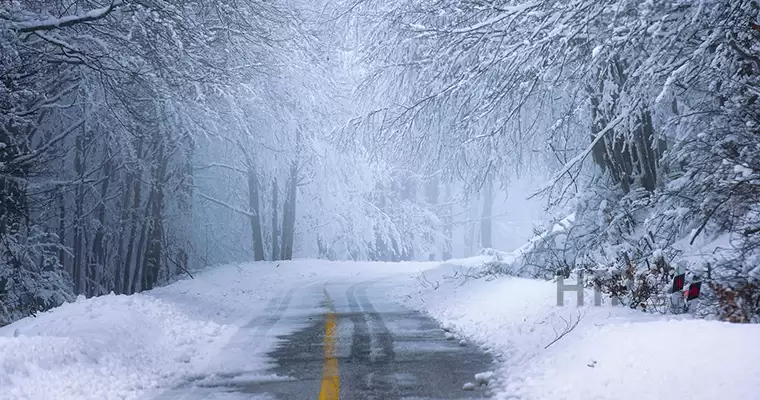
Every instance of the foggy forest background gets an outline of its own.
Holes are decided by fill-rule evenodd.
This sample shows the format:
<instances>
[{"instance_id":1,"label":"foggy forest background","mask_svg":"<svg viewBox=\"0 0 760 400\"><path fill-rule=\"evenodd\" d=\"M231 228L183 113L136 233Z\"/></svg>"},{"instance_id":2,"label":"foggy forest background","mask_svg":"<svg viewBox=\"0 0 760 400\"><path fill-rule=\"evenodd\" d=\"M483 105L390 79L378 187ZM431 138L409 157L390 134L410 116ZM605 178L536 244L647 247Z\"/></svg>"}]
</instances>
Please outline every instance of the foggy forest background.
<instances>
[{"instance_id":1,"label":"foggy forest background","mask_svg":"<svg viewBox=\"0 0 760 400\"><path fill-rule=\"evenodd\" d=\"M756 1L719 0L492 0L12 0L0 2L0 325L74 299L78 295L129 294L153 288L208 265L255 260L287 260L295 257L340 260L440 260L515 249L532 239L519 265L502 265L499 272L546 279L578 269L607 268L603 288L632 308L665 312L658 294L679 270L707 284L697 313L737 322L757 321L760 311L760 105L760 31Z\"/></svg>"}]
</instances>

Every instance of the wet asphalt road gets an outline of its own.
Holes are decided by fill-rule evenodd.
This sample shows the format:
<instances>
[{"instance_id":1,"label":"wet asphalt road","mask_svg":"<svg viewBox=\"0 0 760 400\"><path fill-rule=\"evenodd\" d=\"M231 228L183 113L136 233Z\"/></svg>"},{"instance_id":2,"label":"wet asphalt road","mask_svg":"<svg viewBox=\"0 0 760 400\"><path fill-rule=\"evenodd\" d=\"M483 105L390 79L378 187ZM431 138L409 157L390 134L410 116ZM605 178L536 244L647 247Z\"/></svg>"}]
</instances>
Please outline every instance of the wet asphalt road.
<instances>
[{"instance_id":1,"label":"wet asphalt road","mask_svg":"<svg viewBox=\"0 0 760 400\"><path fill-rule=\"evenodd\" d=\"M236 366L189 382L161 397L167 399L237 400L241 399L318 400L385 400L488 399L488 388L484 386L471 391L461 389L466 382L474 382L474 374L492 369L492 358L473 345L462 346L458 340L447 339L443 330L431 319L402 307L386 299L387 292L392 289L391 281L373 281L313 284L293 289L268 304L266 318L255 319L242 329L223 352L230 354L229 364ZM278 338L278 346L266 354L271 361L266 375L247 375L244 367L246 354L253 354L266 335ZM329 366L337 365L337 373L328 373ZM283 334L277 334L278 326L288 327Z\"/></svg>"}]
</instances>

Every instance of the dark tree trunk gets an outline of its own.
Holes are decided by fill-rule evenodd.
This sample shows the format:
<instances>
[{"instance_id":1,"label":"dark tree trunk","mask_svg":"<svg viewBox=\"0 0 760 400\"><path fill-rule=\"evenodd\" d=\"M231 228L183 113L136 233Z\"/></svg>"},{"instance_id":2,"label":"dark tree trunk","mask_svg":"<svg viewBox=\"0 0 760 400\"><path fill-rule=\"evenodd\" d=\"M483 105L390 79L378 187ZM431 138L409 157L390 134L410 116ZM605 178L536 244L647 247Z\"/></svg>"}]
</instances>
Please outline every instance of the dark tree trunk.
<instances>
[{"instance_id":1,"label":"dark tree trunk","mask_svg":"<svg viewBox=\"0 0 760 400\"><path fill-rule=\"evenodd\" d=\"M637 161L642 186L648 191L652 192L656 189L657 183L657 173L659 165L660 154L658 154L659 148L659 144L655 135L651 117L649 110L644 110L641 114L639 123L635 135L637 141L634 156L634 161Z\"/></svg>"},{"instance_id":2,"label":"dark tree trunk","mask_svg":"<svg viewBox=\"0 0 760 400\"><path fill-rule=\"evenodd\" d=\"M165 145L162 140L158 146L158 150L152 173L151 191L149 195L149 200L146 209L146 217L144 232L145 251L143 261L141 264L142 275L140 280L141 284L141 290L150 290L154 288L157 282L162 265L163 250L163 238L164 234L163 221L164 190L166 170L168 163L168 158L165 153Z\"/></svg>"},{"instance_id":3,"label":"dark tree trunk","mask_svg":"<svg viewBox=\"0 0 760 400\"><path fill-rule=\"evenodd\" d=\"M144 252L148 236L148 231L150 222L148 220L150 213L152 201L152 193L149 193L146 203L143 217L136 222L135 225L140 227L140 234L134 255L134 264L133 275L131 279L132 285L130 289L130 293L136 293L142 291L142 278L144 274L144 270L145 264L141 260L145 253Z\"/></svg>"},{"instance_id":4,"label":"dark tree trunk","mask_svg":"<svg viewBox=\"0 0 760 400\"><path fill-rule=\"evenodd\" d=\"M138 178L141 174L139 170L128 177L127 181L132 181L132 202L124 207L129 218L125 221L124 230L129 229L129 234L127 237L126 252L123 261L123 271L122 294L132 294L133 280L132 281L133 271L137 266L133 267L133 262L135 246L137 238L137 231L140 226L140 218L138 214L138 210L142 202L141 195L142 184ZM129 197L130 191L125 192L125 197Z\"/></svg>"},{"instance_id":5,"label":"dark tree trunk","mask_svg":"<svg viewBox=\"0 0 760 400\"><path fill-rule=\"evenodd\" d=\"M259 207L260 186L258 177L253 167L252 160L249 160L248 177L249 199L249 210L252 214L250 217L250 222L252 237L252 242L255 261L261 261L265 259L262 230L260 206Z\"/></svg>"},{"instance_id":6,"label":"dark tree trunk","mask_svg":"<svg viewBox=\"0 0 760 400\"><path fill-rule=\"evenodd\" d=\"M107 256L106 257L105 239L106 211L105 200L108 194L112 170L112 164L110 150L106 144L104 155L104 175L101 183L100 198L100 202L97 208L97 213L98 225L93 243L93 265L95 269L93 272L94 282L101 284L100 276L105 267ZM103 293L94 292L90 295L98 295Z\"/></svg>"},{"instance_id":7,"label":"dark tree trunk","mask_svg":"<svg viewBox=\"0 0 760 400\"><path fill-rule=\"evenodd\" d=\"M83 135L77 136L75 143L75 150L74 169L80 181L76 186L75 193L75 206L73 223L74 233L72 248L73 248L73 253L74 293L78 295L84 293L85 289L85 257L83 245L84 239L83 214L84 190L82 181L84 173Z\"/></svg>"},{"instance_id":8,"label":"dark tree trunk","mask_svg":"<svg viewBox=\"0 0 760 400\"><path fill-rule=\"evenodd\" d=\"M280 248L279 243L280 239L278 209L279 209L278 194L278 189L277 180L273 178L272 191L272 260L278 260L280 257Z\"/></svg>"},{"instance_id":9,"label":"dark tree trunk","mask_svg":"<svg viewBox=\"0 0 760 400\"><path fill-rule=\"evenodd\" d=\"M607 131L602 139L595 144L592 153L592 158L601 169L608 174L613 183L619 184L624 193L629 193L634 185L638 185L651 193L657 188L659 161L663 151L665 142L657 137L653 127L651 113L648 108L642 108L630 117L635 120L633 131L628 132L620 128ZM625 82L625 63L620 61L613 61L599 72L599 83L596 88L589 88L591 103L591 140L595 140L597 136L616 116L619 93L615 91L622 87ZM611 92L611 104L602 105L602 98L606 92ZM605 82L614 82L615 88L605 88Z\"/></svg>"},{"instance_id":10,"label":"dark tree trunk","mask_svg":"<svg viewBox=\"0 0 760 400\"><path fill-rule=\"evenodd\" d=\"M115 289L117 294L126 294L128 289L130 272L129 269L129 260L125 247L128 236L126 234L129 226L132 189L134 185L134 176L132 172L127 172L125 178L121 203L121 211L119 223L120 228L118 241L119 247L119 251L115 273Z\"/></svg>"},{"instance_id":11,"label":"dark tree trunk","mask_svg":"<svg viewBox=\"0 0 760 400\"><path fill-rule=\"evenodd\" d=\"M29 152L22 140L23 133L17 132L17 128L12 126L4 126L0 131L0 142L4 143L4 147L0 148L0 238L17 234L21 228L25 214L27 200L23 182L28 176L28 166L14 162L15 158Z\"/></svg>"},{"instance_id":12,"label":"dark tree trunk","mask_svg":"<svg viewBox=\"0 0 760 400\"><path fill-rule=\"evenodd\" d=\"M68 271L66 261L67 253L65 249L66 241L66 203L63 188L58 188L56 195L56 200L58 204L58 237L60 249L58 253L59 262L64 271Z\"/></svg>"},{"instance_id":13,"label":"dark tree trunk","mask_svg":"<svg viewBox=\"0 0 760 400\"><path fill-rule=\"evenodd\" d=\"M162 210L163 196L160 188L154 187L155 192L152 197L153 199L150 209L150 217L147 223L148 229L146 246L146 250L143 263L143 274L141 282L141 290L150 290L154 288L157 282L162 264L163 246L163 231Z\"/></svg>"}]
</instances>

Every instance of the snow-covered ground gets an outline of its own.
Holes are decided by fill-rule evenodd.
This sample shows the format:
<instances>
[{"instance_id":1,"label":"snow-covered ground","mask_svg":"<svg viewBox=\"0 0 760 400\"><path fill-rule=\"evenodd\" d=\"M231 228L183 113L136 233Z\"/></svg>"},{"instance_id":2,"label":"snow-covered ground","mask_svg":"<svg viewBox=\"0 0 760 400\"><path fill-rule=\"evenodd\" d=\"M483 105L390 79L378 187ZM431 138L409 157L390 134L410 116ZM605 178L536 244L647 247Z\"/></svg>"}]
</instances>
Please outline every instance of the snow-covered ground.
<instances>
[{"instance_id":1,"label":"snow-covered ground","mask_svg":"<svg viewBox=\"0 0 760 400\"><path fill-rule=\"evenodd\" d=\"M567 307L556 307L556 286L550 282L504 277L466 279L468 268L477 268L491 257L484 256L440 265L433 263L405 263L401 264L304 261L231 265L214 268L166 287L133 296L108 296L78 301L0 329L0 399L143 399L156 397L179 383L226 368L242 368L236 362L246 362L245 370L264 373L267 367L264 355L276 342L264 340L252 351L247 347L241 360L218 359L221 350L235 343L236 333L266 313L265 308L289 289L349 278L362 280L394 275L393 299L438 319L445 328L490 350L499 361L490 387L498 399L550 400L561 399L660 399L669 398L750 400L760 397L760 349L760 325L737 325L678 317L662 317L610 306L575 308L573 294L566 294ZM558 340L554 340L579 318L578 326ZM279 324L277 335L299 327Z\"/></svg>"},{"instance_id":2,"label":"snow-covered ground","mask_svg":"<svg viewBox=\"0 0 760 400\"><path fill-rule=\"evenodd\" d=\"M592 292L587 292L585 304L593 306L576 307L574 293L565 294L565 307L556 307L556 283L508 277L473 279L462 278L483 262L474 258L467 263L449 264L424 272L418 280L399 287L393 295L399 301L412 308L424 311L441 322L442 326L489 349L499 360L492 387L497 399L550 400L570 399L625 400L680 398L712 400L716 399L749 400L760 398L760 345L760 325L740 325L670 316L657 316L610 305L594 307ZM555 343L551 343L579 318L578 326Z\"/></svg>"},{"instance_id":3,"label":"snow-covered ground","mask_svg":"<svg viewBox=\"0 0 760 400\"><path fill-rule=\"evenodd\" d=\"M409 273L435 265L426 263L382 264L299 260L280 264L268 263L253 263L212 268L188 279L146 293L129 296L108 296L79 300L34 317L29 317L0 329L0 399L67 400L140 399L149 398L189 378L206 374L231 360L219 360L214 357L232 340L237 331L263 313L268 302L293 287L349 277L370 278L400 272ZM271 341L259 344L255 354L247 353L245 359L247 371L255 370L258 363L262 372L266 367L263 355L275 344Z\"/></svg>"}]
</instances>

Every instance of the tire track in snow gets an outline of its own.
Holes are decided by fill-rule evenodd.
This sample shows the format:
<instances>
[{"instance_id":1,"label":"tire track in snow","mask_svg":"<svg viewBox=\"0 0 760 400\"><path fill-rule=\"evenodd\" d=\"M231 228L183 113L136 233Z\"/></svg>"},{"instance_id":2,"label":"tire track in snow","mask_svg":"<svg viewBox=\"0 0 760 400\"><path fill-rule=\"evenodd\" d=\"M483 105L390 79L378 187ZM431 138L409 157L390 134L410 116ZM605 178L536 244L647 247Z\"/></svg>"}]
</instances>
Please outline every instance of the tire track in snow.
<instances>
[{"instance_id":1,"label":"tire track in snow","mask_svg":"<svg viewBox=\"0 0 760 400\"><path fill-rule=\"evenodd\" d=\"M364 309L367 316L374 324L379 332L375 336L375 338L382 350L381 357L383 363L392 363L395 359L395 354L393 337L384 322L380 314L376 310L369 300L366 293L367 287L376 282L376 281L366 283L359 288L358 295L358 299L361 306Z\"/></svg>"},{"instance_id":2,"label":"tire track in snow","mask_svg":"<svg viewBox=\"0 0 760 400\"><path fill-rule=\"evenodd\" d=\"M313 284L307 283L289 288L283 295L274 297L268 301L262 311L253 316L246 317L247 323L242 324L240 328L220 350L215 359L223 358L226 353L240 351L241 346L253 344L244 351L257 353L262 344L258 342L252 343L250 339L254 337L266 335L282 318L289 307L296 291ZM238 371L230 373L214 373L210 370L209 373L191 376L172 388L156 396L154 400L195 400L207 398L211 394L204 391L204 386L209 386L208 382L203 381L213 376L217 379L230 379L242 375L246 371ZM260 322L262 313L266 314L264 321ZM267 310L274 310L272 313Z\"/></svg>"},{"instance_id":3,"label":"tire track in snow","mask_svg":"<svg viewBox=\"0 0 760 400\"><path fill-rule=\"evenodd\" d=\"M349 287L346 294L350 310L350 319L354 325L354 332L351 349L350 365L343 369L342 381L346 388L347 398L352 398L372 400L392 400L401 398L401 393L395 378L393 339L379 314L372 305L366 294L366 287L377 281L365 281Z\"/></svg>"},{"instance_id":4,"label":"tire track in snow","mask_svg":"<svg viewBox=\"0 0 760 400\"><path fill-rule=\"evenodd\" d=\"M350 354L350 362L359 364L370 360L371 342L367 321L358 304L355 294L357 284L349 287L346 294L350 311L349 318L354 327L354 331L352 339Z\"/></svg>"}]
</instances>

